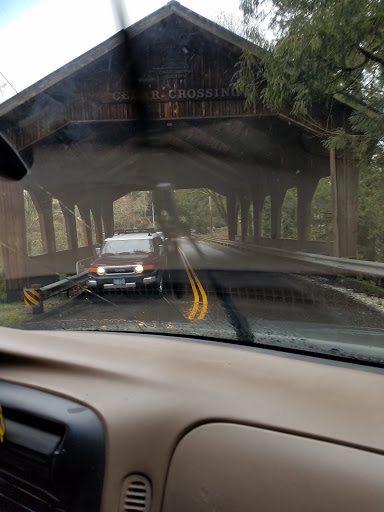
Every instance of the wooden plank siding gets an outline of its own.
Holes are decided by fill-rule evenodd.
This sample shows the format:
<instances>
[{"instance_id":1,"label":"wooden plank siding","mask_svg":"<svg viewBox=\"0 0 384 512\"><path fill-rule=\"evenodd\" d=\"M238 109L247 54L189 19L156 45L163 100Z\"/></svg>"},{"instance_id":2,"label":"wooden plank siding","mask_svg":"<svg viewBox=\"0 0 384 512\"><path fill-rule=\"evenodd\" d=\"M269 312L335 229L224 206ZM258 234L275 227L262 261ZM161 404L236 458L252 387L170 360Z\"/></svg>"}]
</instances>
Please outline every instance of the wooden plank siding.
<instances>
[{"instance_id":1,"label":"wooden plank siding","mask_svg":"<svg viewBox=\"0 0 384 512\"><path fill-rule=\"evenodd\" d=\"M202 119L259 116L272 114L261 104L245 110L244 101L231 87L237 62L242 50L229 42L219 40L204 30L173 14L158 24L135 37L135 49L140 58L140 79L143 84L143 92L148 98L147 108L149 116L152 120ZM61 131L70 123L109 121L130 121L135 119L135 107L130 88L131 74L124 60L126 56L120 45L56 84L43 94L37 95L0 119L0 127L18 150L31 146ZM182 39L178 49L174 45Z\"/></svg>"},{"instance_id":2,"label":"wooden plank siding","mask_svg":"<svg viewBox=\"0 0 384 512\"><path fill-rule=\"evenodd\" d=\"M240 97L232 87L237 64L244 48L203 29L200 23L194 24L171 10L171 14L137 35L134 39L134 62L138 63L134 69L146 98L149 119L164 121L258 117L275 115L261 102L251 108L245 108L244 98ZM19 151L63 131L69 123L131 121L136 117L132 86L132 70L121 42L105 53L99 51L95 60L84 59L85 67L76 66L76 71L57 82L45 91L24 102L0 119L0 128ZM281 118L317 135L325 135L332 124L338 124L337 112L330 114L329 110L315 104L307 116L293 116L288 112L280 114ZM207 21L207 28L215 25ZM177 6L175 10L186 10Z\"/></svg>"},{"instance_id":3,"label":"wooden plank siding","mask_svg":"<svg viewBox=\"0 0 384 512\"><path fill-rule=\"evenodd\" d=\"M23 189L19 182L0 181L0 237L2 254L7 285L7 291L8 297L12 300L21 298L19 291L25 286L27 274L27 252Z\"/></svg>"}]
</instances>

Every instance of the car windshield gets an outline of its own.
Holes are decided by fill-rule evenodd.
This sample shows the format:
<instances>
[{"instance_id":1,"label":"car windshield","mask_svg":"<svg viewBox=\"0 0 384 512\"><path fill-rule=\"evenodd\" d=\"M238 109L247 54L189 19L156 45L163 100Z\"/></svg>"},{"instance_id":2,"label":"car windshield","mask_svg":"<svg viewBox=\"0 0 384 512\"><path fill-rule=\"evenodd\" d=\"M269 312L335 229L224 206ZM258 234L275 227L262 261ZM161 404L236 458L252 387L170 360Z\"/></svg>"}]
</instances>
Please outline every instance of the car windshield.
<instances>
[{"instance_id":1,"label":"car windshield","mask_svg":"<svg viewBox=\"0 0 384 512\"><path fill-rule=\"evenodd\" d=\"M138 2L93 0L60 3L37 0L15 0L0 8L0 38L3 50L0 61L0 325L21 329L106 331L181 336L326 355L378 364L384 364L384 94L384 2L351 0L316 2L312 0L199 0Z\"/></svg>"},{"instance_id":2,"label":"car windshield","mask_svg":"<svg viewBox=\"0 0 384 512\"><path fill-rule=\"evenodd\" d=\"M129 240L110 240L105 242L102 248L101 253L103 255L119 255L146 254L153 252L153 247L151 239L131 239Z\"/></svg>"}]
</instances>

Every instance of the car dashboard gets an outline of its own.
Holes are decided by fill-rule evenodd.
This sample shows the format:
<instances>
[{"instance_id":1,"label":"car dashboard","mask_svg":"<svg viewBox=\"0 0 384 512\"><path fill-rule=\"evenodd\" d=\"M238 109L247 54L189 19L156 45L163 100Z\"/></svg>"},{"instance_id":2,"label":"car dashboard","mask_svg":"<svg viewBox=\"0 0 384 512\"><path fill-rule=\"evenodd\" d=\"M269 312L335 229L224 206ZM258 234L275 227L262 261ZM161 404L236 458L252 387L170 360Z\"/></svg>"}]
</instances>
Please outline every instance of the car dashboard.
<instances>
[{"instance_id":1,"label":"car dashboard","mask_svg":"<svg viewBox=\"0 0 384 512\"><path fill-rule=\"evenodd\" d=\"M299 511L380 511L384 500L384 441L383 374L381 369L263 348L164 336L92 332L24 331L1 328L0 401L5 428L3 441L0 445L0 511L63 511L180 512L280 510Z\"/></svg>"}]
</instances>

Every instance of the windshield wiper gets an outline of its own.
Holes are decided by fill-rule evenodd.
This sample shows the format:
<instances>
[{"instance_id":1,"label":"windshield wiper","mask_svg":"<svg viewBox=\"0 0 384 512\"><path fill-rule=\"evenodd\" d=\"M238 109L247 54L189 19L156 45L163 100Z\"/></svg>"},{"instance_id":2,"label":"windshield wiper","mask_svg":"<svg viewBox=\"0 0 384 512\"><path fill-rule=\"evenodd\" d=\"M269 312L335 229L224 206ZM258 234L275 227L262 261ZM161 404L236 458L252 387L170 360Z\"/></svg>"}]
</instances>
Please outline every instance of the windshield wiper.
<instances>
[{"instance_id":1,"label":"windshield wiper","mask_svg":"<svg viewBox=\"0 0 384 512\"><path fill-rule=\"evenodd\" d=\"M216 278L212 270L208 270L208 276L214 288L216 295L220 301L227 315L230 324L231 324L235 331L239 342L245 342L252 343L256 340L246 317L239 311L232 298L230 293L225 290ZM201 252L197 246L195 243L195 247L201 257Z\"/></svg>"}]
</instances>

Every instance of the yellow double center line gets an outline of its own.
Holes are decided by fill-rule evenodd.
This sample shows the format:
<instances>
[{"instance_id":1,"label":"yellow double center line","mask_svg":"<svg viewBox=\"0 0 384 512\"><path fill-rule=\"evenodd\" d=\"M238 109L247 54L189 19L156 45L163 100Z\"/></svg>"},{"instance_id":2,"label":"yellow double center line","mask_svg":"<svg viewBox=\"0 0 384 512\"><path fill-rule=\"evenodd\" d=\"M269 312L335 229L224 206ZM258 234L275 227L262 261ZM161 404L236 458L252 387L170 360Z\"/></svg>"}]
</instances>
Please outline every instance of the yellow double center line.
<instances>
[{"instance_id":1,"label":"yellow double center line","mask_svg":"<svg viewBox=\"0 0 384 512\"><path fill-rule=\"evenodd\" d=\"M202 285L195 272L187 257L182 249L178 248L178 250L186 270L187 275L191 285L194 296L194 302L191 309L189 313L188 319L193 320L196 316L201 305L200 313L196 320L203 320L207 312L208 304L207 296ZM201 302L200 298L199 291L201 295Z\"/></svg>"}]
</instances>

